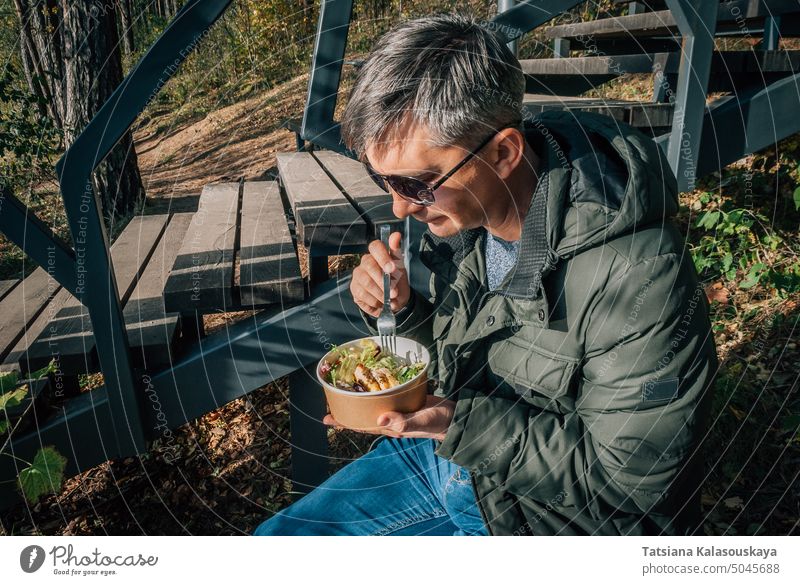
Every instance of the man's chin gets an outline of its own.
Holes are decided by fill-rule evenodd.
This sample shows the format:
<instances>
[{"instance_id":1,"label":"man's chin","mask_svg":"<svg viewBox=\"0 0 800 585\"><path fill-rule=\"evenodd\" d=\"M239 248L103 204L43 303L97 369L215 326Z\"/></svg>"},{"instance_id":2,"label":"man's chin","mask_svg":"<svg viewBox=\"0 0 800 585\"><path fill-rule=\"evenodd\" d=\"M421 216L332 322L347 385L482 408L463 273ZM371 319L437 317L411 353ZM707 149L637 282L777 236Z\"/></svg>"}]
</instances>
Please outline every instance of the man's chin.
<instances>
[{"instance_id":1,"label":"man's chin","mask_svg":"<svg viewBox=\"0 0 800 585\"><path fill-rule=\"evenodd\" d=\"M453 235L459 231L455 227L451 221L444 219L445 220L434 222L429 222L428 226L431 232L440 237L445 237Z\"/></svg>"}]
</instances>

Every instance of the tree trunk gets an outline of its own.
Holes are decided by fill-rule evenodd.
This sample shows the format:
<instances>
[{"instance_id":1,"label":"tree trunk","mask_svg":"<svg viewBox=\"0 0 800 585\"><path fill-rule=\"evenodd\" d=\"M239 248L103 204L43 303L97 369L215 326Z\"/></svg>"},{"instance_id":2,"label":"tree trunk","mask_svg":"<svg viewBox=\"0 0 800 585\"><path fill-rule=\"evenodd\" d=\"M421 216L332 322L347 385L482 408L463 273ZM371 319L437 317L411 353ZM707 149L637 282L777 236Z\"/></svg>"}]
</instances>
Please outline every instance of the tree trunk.
<instances>
[{"instance_id":1,"label":"tree trunk","mask_svg":"<svg viewBox=\"0 0 800 585\"><path fill-rule=\"evenodd\" d=\"M122 71L120 53L118 49L118 33L115 13L113 7L102 0L84 0L77 2L70 0L61 0L63 19L66 100L65 133L67 143L71 144L74 139L98 111L122 80ZM103 212L112 227L116 217L131 211L145 198L131 136L128 131L94 173L94 184L103 205Z\"/></svg>"},{"instance_id":2,"label":"tree trunk","mask_svg":"<svg viewBox=\"0 0 800 585\"><path fill-rule=\"evenodd\" d=\"M117 6L120 18L121 36L123 49L126 55L131 55L135 50L134 31L133 26L131 0L117 0Z\"/></svg>"},{"instance_id":3,"label":"tree trunk","mask_svg":"<svg viewBox=\"0 0 800 585\"><path fill-rule=\"evenodd\" d=\"M100 0L13 0L19 20L22 61L29 89L40 98L41 115L49 117L63 133L65 144L68 148L123 79L116 19L112 6ZM110 222L119 214L127 214L143 200L144 194L131 134L127 132L94 174L94 183L103 205L103 213Z\"/></svg>"},{"instance_id":4,"label":"tree trunk","mask_svg":"<svg viewBox=\"0 0 800 585\"><path fill-rule=\"evenodd\" d=\"M156 0L155 2L156 12L158 16L167 20L174 16L176 3L169 0Z\"/></svg>"},{"instance_id":5,"label":"tree trunk","mask_svg":"<svg viewBox=\"0 0 800 585\"><path fill-rule=\"evenodd\" d=\"M40 114L51 118L59 129L64 127L65 107L62 28L57 0L14 0L15 8L20 21L20 39L23 68L30 91L40 99Z\"/></svg>"}]
</instances>

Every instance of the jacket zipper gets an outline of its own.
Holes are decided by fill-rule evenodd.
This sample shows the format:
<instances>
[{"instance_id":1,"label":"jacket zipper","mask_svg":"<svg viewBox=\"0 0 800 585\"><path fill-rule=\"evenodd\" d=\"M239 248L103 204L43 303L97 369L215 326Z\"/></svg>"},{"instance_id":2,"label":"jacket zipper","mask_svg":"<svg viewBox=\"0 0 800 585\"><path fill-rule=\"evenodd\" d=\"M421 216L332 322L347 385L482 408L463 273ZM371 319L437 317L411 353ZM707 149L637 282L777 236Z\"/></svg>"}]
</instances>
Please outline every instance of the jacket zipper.
<instances>
[{"instance_id":1,"label":"jacket zipper","mask_svg":"<svg viewBox=\"0 0 800 585\"><path fill-rule=\"evenodd\" d=\"M482 519L489 535L494 536L495 534L491 527L485 510L481 502L476 479L473 473L469 472L473 494ZM506 298L527 299L531 297L524 295L505 292L502 290L490 290L483 293L478 305L476 313L480 312L489 296L494 295L499 295ZM456 266L457 272L462 272L459 266Z\"/></svg>"},{"instance_id":2,"label":"jacket zipper","mask_svg":"<svg viewBox=\"0 0 800 585\"><path fill-rule=\"evenodd\" d=\"M481 502L480 496L478 492L477 483L473 473L469 472L474 497L482 519L490 536L495 535L488 520L485 510ZM499 295L508 298L530 298L525 295L504 292L501 290L497 290L493 291L486 291L482 296L479 302L477 312L481 310L486 300L491 295Z\"/></svg>"}]
</instances>

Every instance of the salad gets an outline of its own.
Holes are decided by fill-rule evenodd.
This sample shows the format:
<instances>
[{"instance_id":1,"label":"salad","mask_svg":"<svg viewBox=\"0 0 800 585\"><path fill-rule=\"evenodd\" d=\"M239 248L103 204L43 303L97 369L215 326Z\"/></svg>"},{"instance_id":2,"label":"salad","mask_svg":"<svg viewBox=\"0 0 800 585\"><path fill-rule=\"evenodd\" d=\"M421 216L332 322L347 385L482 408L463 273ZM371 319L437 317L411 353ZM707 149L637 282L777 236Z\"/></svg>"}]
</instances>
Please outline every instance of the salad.
<instances>
[{"instance_id":1,"label":"salad","mask_svg":"<svg viewBox=\"0 0 800 585\"><path fill-rule=\"evenodd\" d=\"M383 390L402 384L412 379L427 366L424 362L409 363L402 358L384 350L371 339L360 340L357 345L346 348L333 347L334 357L333 361L323 363L320 367L320 373L325 381L337 388L357 392L369 392Z\"/></svg>"}]
</instances>

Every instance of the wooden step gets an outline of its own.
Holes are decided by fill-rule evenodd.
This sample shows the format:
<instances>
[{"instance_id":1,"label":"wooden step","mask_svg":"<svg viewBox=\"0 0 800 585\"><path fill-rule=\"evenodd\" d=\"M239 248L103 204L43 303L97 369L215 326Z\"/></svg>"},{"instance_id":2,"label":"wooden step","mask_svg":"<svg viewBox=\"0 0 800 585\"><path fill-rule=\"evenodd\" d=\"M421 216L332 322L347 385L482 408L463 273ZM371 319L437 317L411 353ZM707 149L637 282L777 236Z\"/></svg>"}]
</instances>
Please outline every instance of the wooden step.
<instances>
[{"instance_id":1,"label":"wooden step","mask_svg":"<svg viewBox=\"0 0 800 585\"><path fill-rule=\"evenodd\" d=\"M13 279L7 280L0 281L0 301L16 286L21 282L19 279Z\"/></svg>"},{"instance_id":2,"label":"wooden step","mask_svg":"<svg viewBox=\"0 0 800 585\"><path fill-rule=\"evenodd\" d=\"M167 278L177 255L194 213L176 213L171 216L168 224L123 311L133 364L148 371L173 363L173 348L177 342L180 326L179 313L168 313L165 309L163 293Z\"/></svg>"},{"instance_id":3,"label":"wooden step","mask_svg":"<svg viewBox=\"0 0 800 585\"><path fill-rule=\"evenodd\" d=\"M205 292L237 298L239 292L233 292L233 251L227 247L236 245L239 183L234 183L233 188L210 186L201 199L198 212L134 217L111 248L111 252L134 366L150 371L172 363L180 330L180 311L167 307L165 291L177 265L172 289L180 291L176 298L182 299L186 291L178 286L186 281L186 274L180 267L187 263L202 276L192 282L201 298ZM257 297L250 302L252 307L280 301L288 303L304 299L304 288L296 252L287 228L277 184L268 182L244 186L244 200L250 221L243 225L242 237L251 244L242 249L242 264L248 291ZM27 339L19 339L11 355L17 357L24 372L38 368L55 358L61 374L69 376L99 371L99 362L87 309L62 288L45 307L28 331ZM221 291L213 290L219 279L231 277L230 283ZM233 205L232 229L223 212ZM259 208L264 202L265 189L271 194L259 217ZM273 269L278 270L277 278L266 278ZM291 252L278 254L275 244ZM263 293L266 289L273 291L270 298Z\"/></svg>"},{"instance_id":4,"label":"wooden step","mask_svg":"<svg viewBox=\"0 0 800 585\"><path fill-rule=\"evenodd\" d=\"M553 26L545 31L546 37L553 39L557 38L586 43L590 39L658 37L662 36L672 37L680 34L674 18L670 10L657 11ZM753 35L755 30L763 26L764 19L770 16L793 15L800 13L800 5L794 0L729 0L721 3L718 10L717 29L718 34L739 35ZM792 18L781 24L786 26L786 36L797 34L794 24L796 19Z\"/></svg>"},{"instance_id":5,"label":"wooden step","mask_svg":"<svg viewBox=\"0 0 800 585\"><path fill-rule=\"evenodd\" d=\"M577 96L627 73L652 73L655 62L668 72L677 69L680 59L680 53L663 53L605 56L526 59L520 61L526 80L526 92L536 94L570 96Z\"/></svg>"},{"instance_id":6,"label":"wooden step","mask_svg":"<svg viewBox=\"0 0 800 585\"><path fill-rule=\"evenodd\" d=\"M231 182L207 185L203 188L197 210L188 228L166 283L163 294L167 311L188 314L209 309L219 309L234 310L234 301L232 296L236 235L239 207L240 183Z\"/></svg>"},{"instance_id":7,"label":"wooden step","mask_svg":"<svg viewBox=\"0 0 800 585\"><path fill-rule=\"evenodd\" d=\"M520 62L526 77L526 90L531 93L559 95L578 95L624 74L649 73L659 70L668 75L677 74L680 66L680 52L630 55L529 59ZM752 81L758 83L767 82L796 72L800 66L800 51L717 51L712 54L710 79L708 91L729 91L738 83L745 84Z\"/></svg>"},{"instance_id":8,"label":"wooden step","mask_svg":"<svg viewBox=\"0 0 800 585\"><path fill-rule=\"evenodd\" d=\"M678 73L681 57L680 53L652 53L648 54L555 58L528 59L520 61L524 74L534 76L561 76L570 75L593 76L617 76L627 73L652 73L654 64L658 63L661 70L666 73ZM775 50L777 51L715 51L712 55L712 69L723 69L731 74L769 72L795 73L800 62L800 51Z\"/></svg>"},{"instance_id":9,"label":"wooden step","mask_svg":"<svg viewBox=\"0 0 800 585\"><path fill-rule=\"evenodd\" d=\"M296 222L298 240L308 247L326 247L334 250L343 246L362 245L367 241L367 230L366 223L352 203L332 180L311 153L306 152L277 153L277 163L281 184L287 194Z\"/></svg>"},{"instance_id":10,"label":"wooden step","mask_svg":"<svg viewBox=\"0 0 800 585\"><path fill-rule=\"evenodd\" d=\"M56 293L32 323L28 324L15 344L3 361L3 366L27 373L37 369L28 362L27 355L28 348L54 323L55 317L61 310L64 305L72 296L64 289L59 286Z\"/></svg>"},{"instance_id":11,"label":"wooden step","mask_svg":"<svg viewBox=\"0 0 800 585\"><path fill-rule=\"evenodd\" d=\"M673 105L668 103L658 103L639 101L613 100L609 99L567 96L558 96L539 94L525 94L523 102L524 107L532 116L548 110L569 110L590 111L608 116L632 126L646 130L651 133L663 131L672 124Z\"/></svg>"},{"instance_id":12,"label":"wooden step","mask_svg":"<svg viewBox=\"0 0 800 585\"><path fill-rule=\"evenodd\" d=\"M240 294L242 307L257 307L274 303L302 301L304 297L304 282L301 274L296 247L287 223L278 183L274 181L244 182L241 219L240 280Z\"/></svg>"},{"instance_id":13,"label":"wooden step","mask_svg":"<svg viewBox=\"0 0 800 585\"><path fill-rule=\"evenodd\" d=\"M290 304L305 300L305 290L296 249L287 220L277 181L209 184L202 191L198 207L182 241L163 290L165 311L188 315L256 309L275 303ZM239 270L237 275L234 259L239 256Z\"/></svg>"},{"instance_id":14,"label":"wooden step","mask_svg":"<svg viewBox=\"0 0 800 585\"><path fill-rule=\"evenodd\" d=\"M520 61L523 71L526 75L549 76L579 75L584 76L618 76L625 73L640 73L651 72L656 59L666 60L668 69L677 71L677 66L680 59L680 53L652 53L650 54L635 54L629 55L552 58L526 59Z\"/></svg>"},{"instance_id":15,"label":"wooden step","mask_svg":"<svg viewBox=\"0 0 800 585\"><path fill-rule=\"evenodd\" d=\"M74 297L62 288L53 300L52 306L47 306L48 325L22 355L20 367L34 370L45 366L54 358L63 372L71 374L95 372L97 360L95 342L87 309ZM111 253L121 304L125 304L131 295L142 272L166 226L168 217L164 215L137 216L132 219L111 247Z\"/></svg>"},{"instance_id":16,"label":"wooden step","mask_svg":"<svg viewBox=\"0 0 800 585\"><path fill-rule=\"evenodd\" d=\"M16 285L8 289L0 302L0 361L5 363L9 361L16 363L18 355L12 356L15 347L25 335L31 324L35 322L50 300L58 293L60 286L43 268L37 268L27 277Z\"/></svg>"},{"instance_id":17,"label":"wooden step","mask_svg":"<svg viewBox=\"0 0 800 585\"><path fill-rule=\"evenodd\" d=\"M392 213L392 198L370 178L364 166L361 162L329 150L316 150L313 155L343 192L350 199L367 223L369 240L380 237L379 227L384 224L389 224L393 227L398 227L403 223Z\"/></svg>"}]
</instances>

